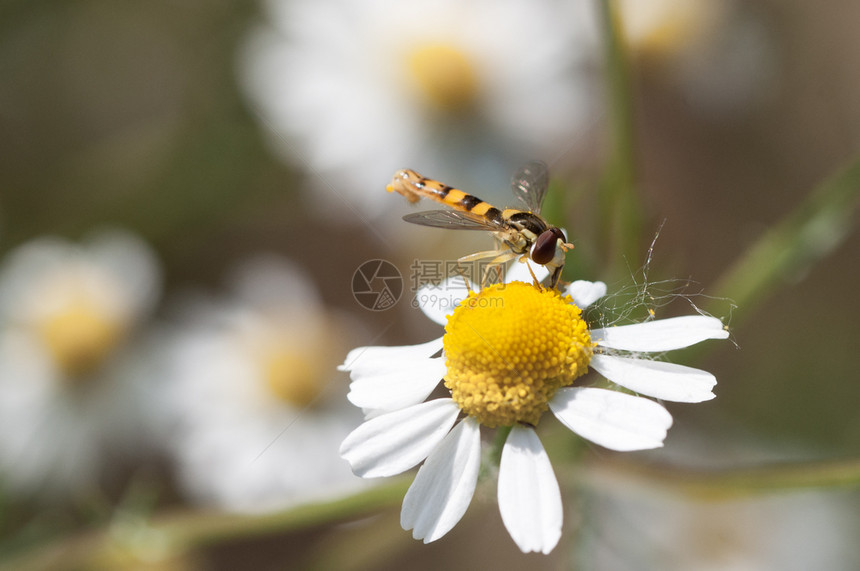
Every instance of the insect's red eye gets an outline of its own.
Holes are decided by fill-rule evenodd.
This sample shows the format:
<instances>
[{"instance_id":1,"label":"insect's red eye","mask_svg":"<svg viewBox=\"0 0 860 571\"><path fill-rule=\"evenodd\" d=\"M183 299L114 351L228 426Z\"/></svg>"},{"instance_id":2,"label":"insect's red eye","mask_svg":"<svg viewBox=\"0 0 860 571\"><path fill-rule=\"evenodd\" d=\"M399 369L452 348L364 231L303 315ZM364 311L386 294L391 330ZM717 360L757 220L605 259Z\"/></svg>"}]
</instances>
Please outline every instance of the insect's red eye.
<instances>
[{"instance_id":1,"label":"insect's red eye","mask_svg":"<svg viewBox=\"0 0 860 571\"><path fill-rule=\"evenodd\" d=\"M556 245L560 232L555 228L551 228L541 233L536 240L531 253L531 257L533 261L539 264L544 265L548 263L555 257Z\"/></svg>"}]
</instances>

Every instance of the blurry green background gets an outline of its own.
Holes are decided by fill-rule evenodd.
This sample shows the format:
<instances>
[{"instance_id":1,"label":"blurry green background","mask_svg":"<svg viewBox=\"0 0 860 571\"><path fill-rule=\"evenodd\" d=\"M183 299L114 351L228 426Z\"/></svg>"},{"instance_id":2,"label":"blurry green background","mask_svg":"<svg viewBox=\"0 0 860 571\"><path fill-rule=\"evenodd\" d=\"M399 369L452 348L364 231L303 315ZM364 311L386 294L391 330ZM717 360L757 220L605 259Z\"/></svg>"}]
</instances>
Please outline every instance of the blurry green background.
<instances>
[{"instance_id":1,"label":"blurry green background","mask_svg":"<svg viewBox=\"0 0 860 571\"><path fill-rule=\"evenodd\" d=\"M260 250L282 252L309 270L329 305L353 313L376 331L384 318L360 310L349 292L351 274L363 260L381 256L379 245L365 227L335 225L307 210L300 194L302 178L267 151L256 113L241 94L236 82L236 48L260 13L256 3L226 1L140 2L11 0L0 5L0 254L39 235L56 234L76 239L97 226L120 225L139 233L153 245L165 266L166 292L191 284L215 287L231 263ZM660 61L632 58L637 186L644 210L645 243L665 219L652 262L652 278L693 278L708 294L721 275L767 228L789 214L815 185L858 156L860 141L860 39L860 4L847 0L820 3L761 1L746 3L770 34L773 60L764 92L746 108L713 114L690 105ZM670 407L677 420L666 446L685 429L772 448L774 457L847 457L860 452L860 359L857 348L860 337L860 235L856 231L806 274L792 277L756 308L739 308L743 320L732 333L739 349L724 347L710 353L702 365L718 377L717 399L703 405ZM397 532L401 547L386 568L432 569L456 555L463 569L480 563L483 550L492 549L512 568L561 568L559 553L548 559L522 556L509 541L480 539L503 534L493 500L471 508L458 533L426 548L399 530L395 509L374 523ZM329 528L311 530L250 541L225 541L204 554L204 568L228 569L240 563L276 570L325 553ZM400 321L378 343L418 342L426 339ZM574 237L589 224L590 213L579 205L567 227ZM596 185L598 163L573 175L581 189ZM486 516L491 532L477 525ZM345 540L340 548L358 548Z\"/></svg>"}]
</instances>

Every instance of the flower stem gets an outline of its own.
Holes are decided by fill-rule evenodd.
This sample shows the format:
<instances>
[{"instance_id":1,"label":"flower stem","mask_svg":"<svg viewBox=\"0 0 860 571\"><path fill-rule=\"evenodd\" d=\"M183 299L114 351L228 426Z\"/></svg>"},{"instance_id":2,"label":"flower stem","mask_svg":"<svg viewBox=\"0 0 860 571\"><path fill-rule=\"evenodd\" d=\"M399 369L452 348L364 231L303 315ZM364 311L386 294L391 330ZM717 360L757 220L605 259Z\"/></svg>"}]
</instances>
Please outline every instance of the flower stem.
<instances>
[{"instance_id":1,"label":"flower stem","mask_svg":"<svg viewBox=\"0 0 860 571\"><path fill-rule=\"evenodd\" d=\"M606 256L612 265L608 274L612 275L623 270L620 263L623 259L627 265L636 266L641 255L639 241L641 221L639 201L635 191L634 121L628 59L621 35L615 3L611 0L598 0L600 23L604 37L609 111L610 154L600 189L600 234L603 245L607 252L616 254ZM618 252L623 258L617 257Z\"/></svg>"},{"instance_id":2,"label":"flower stem","mask_svg":"<svg viewBox=\"0 0 860 571\"><path fill-rule=\"evenodd\" d=\"M488 456L490 461L494 466L498 467L500 463L502 450L506 440L513 427L511 426L503 426L498 428L491 448Z\"/></svg>"},{"instance_id":3,"label":"flower stem","mask_svg":"<svg viewBox=\"0 0 860 571\"><path fill-rule=\"evenodd\" d=\"M573 473L589 487L617 490L619 485L643 485L651 489L661 489L709 500L729 499L767 492L823 488L860 487L860 459L775 464L767 466L716 470L697 470L669 465L642 464L635 461L601 458L591 460ZM307 505L272 514L247 516L201 512L183 512L158 517L144 523L146 533L137 530L128 537L145 539L147 545L155 539L164 550L165 557L175 557L220 541L263 536L361 517L399 504L409 484L409 478L399 478L349 497L326 503ZM117 560L129 564L128 557L140 549L112 527L63 540L48 546L43 545L19 557L1 562L11 568L23 570L53 568L117 568ZM501 443L509 430L499 429L496 440ZM561 470L562 482L568 478Z\"/></svg>"},{"instance_id":4,"label":"flower stem","mask_svg":"<svg viewBox=\"0 0 860 571\"><path fill-rule=\"evenodd\" d=\"M770 492L811 489L860 487L860 459L837 460L771 464L764 466L711 470L698 470L669 465L635 464L628 460L605 460L590 463L581 476L588 485L596 487L614 488L625 483L644 485L649 488L664 489L703 499L714 500L735 498Z\"/></svg>"},{"instance_id":5,"label":"flower stem","mask_svg":"<svg viewBox=\"0 0 860 571\"><path fill-rule=\"evenodd\" d=\"M362 517L401 503L411 478L397 478L348 497L329 502L303 505L280 512L252 516L199 511L183 511L171 514L165 514L141 523L135 533L119 533L116 525L94 532L63 539L50 545L41 545L10 560L0 561L0 567L23 570L57 568L83 569L132 568L130 559L142 549L135 541L157 542L163 551L164 558L176 557L221 541L264 536Z\"/></svg>"}]
</instances>

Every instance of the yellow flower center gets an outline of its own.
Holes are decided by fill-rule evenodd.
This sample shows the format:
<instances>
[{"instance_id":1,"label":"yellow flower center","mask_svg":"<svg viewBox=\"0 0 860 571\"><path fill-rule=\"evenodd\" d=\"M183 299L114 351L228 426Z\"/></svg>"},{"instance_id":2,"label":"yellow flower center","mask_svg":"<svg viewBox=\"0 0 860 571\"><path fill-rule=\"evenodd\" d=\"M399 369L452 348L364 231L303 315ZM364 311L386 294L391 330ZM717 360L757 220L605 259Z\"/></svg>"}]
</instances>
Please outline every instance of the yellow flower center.
<instances>
[{"instance_id":1,"label":"yellow flower center","mask_svg":"<svg viewBox=\"0 0 860 571\"><path fill-rule=\"evenodd\" d=\"M414 86L430 105L442 111L450 112L462 110L473 103L478 93L478 77L472 62L462 51L449 44L439 43L420 45L408 55L407 64Z\"/></svg>"},{"instance_id":2,"label":"yellow flower center","mask_svg":"<svg viewBox=\"0 0 860 571\"><path fill-rule=\"evenodd\" d=\"M711 33L720 17L718 3L702 0L660 0L649 2L638 0L626 0L619 5L620 18L624 37L630 47L647 55L662 56L681 51Z\"/></svg>"},{"instance_id":3,"label":"yellow flower center","mask_svg":"<svg viewBox=\"0 0 860 571\"><path fill-rule=\"evenodd\" d=\"M79 378L97 369L122 338L124 330L123 324L114 316L108 314L91 301L85 300L78 300L46 316L39 325L39 331L44 342L58 367L71 379Z\"/></svg>"},{"instance_id":4,"label":"yellow flower center","mask_svg":"<svg viewBox=\"0 0 860 571\"><path fill-rule=\"evenodd\" d=\"M562 297L559 292L519 282L498 284L467 296L448 319L443 342L447 370L445 384L462 410L487 427L508 426L518 423L536 425L557 389L569 385L587 371L593 347L585 321L569 296Z\"/></svg>"},{"instance_id":5,"label":"yellow flower center","mask_svg":"<svg viewBox=\"0 0 860 571\"><path fill-rule=\"evenodd\" d=\"M267 386L277 397L288 403L297 407L302 407L311 403L321 391L324 374L320 362L307 355L292 350L283 349L269 352L264 358L264 375Z\"/></svg>"}]
</instances>

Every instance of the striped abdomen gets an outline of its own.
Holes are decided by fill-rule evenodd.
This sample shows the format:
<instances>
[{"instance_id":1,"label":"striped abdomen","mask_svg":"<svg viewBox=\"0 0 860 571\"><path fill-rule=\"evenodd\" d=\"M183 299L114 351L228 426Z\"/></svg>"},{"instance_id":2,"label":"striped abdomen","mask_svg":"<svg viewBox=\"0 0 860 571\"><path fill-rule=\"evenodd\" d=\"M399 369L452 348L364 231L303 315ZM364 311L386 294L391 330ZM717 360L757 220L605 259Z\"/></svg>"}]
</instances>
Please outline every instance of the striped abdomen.
<instances>
[{"instance_id":1,"label":"striped abdomen","mask_svg":"<svg viewBox=\"0 0 860 571\"><path fill-rule=\"evenodd\" d=\"M427 178L410 169L404 169L397 172L391 182L385 189L390 192L395 191L404 196L411 202L417 202L422 197L430 199L446 205L456 210L469 212L495 222L502 222L502 212L487 202L473 195L447 185L436 180Z\"/></svg>"}]
</instances>

